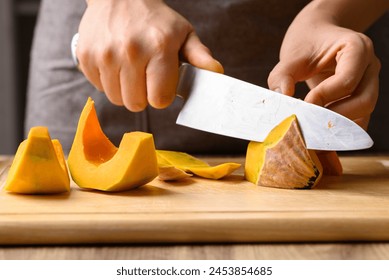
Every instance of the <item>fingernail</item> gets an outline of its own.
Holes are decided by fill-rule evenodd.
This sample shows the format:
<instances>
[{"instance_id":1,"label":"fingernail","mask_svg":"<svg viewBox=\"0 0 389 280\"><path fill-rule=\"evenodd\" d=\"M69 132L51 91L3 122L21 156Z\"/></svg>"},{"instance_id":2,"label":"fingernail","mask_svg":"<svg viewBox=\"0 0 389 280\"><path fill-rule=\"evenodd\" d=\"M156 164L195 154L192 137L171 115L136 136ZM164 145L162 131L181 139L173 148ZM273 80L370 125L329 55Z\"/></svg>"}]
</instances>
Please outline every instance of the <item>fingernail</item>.
<instances>
[{"instance_id":1,"label":"fingernail","mask_svg":"<svg viewBox=\"0 0 389 280\"><path fill-rule=\"evenodd\" d=\"M280 88L278 87L275 89L274 90L275 92L282 93Z\"/></svg>"},{"instance_id":2,"label":"fingernail","mask_svg":"<svg viewBox=\"0 0 389 280\"><path fill-rule=\"evenodd\" d=\"M216 63L215 64L214 70L215 72L223 74L224 73L224 69L222 65L218 60L214 59Z\"/></svg>"}]
</instances>

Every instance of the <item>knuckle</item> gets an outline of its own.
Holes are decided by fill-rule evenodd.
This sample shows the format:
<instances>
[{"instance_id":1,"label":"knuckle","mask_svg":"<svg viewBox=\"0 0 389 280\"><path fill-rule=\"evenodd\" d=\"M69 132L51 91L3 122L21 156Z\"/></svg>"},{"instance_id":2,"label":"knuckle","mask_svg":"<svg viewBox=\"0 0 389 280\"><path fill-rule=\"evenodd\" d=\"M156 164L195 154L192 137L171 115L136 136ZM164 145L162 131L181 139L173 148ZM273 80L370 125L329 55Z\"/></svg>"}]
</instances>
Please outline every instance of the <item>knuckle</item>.
<instances>
[{"instance_id":1,"label":"knuckle","mask_svg":"<svg viewBox=\"0 0 389 280\"><path fill-rule=\"evenodd\" d=\"M110 64L113 62L114 58L114 49L110 46L106 46L108 47L104 47L98 50L97 53L98 60L101 64L105 65Z\"/></svg>"},{"instance_id":2,"label":"knuckle","mask_svg":"<svg viewBox=\"0 0 389 280\"><path fill-rule=\"evenodd\" d=\"M140 54L142 49L141 44L137 38L133 36L129 36L123 40L124 43L121 49L123 53L125 53L127 57L130 61L132 61L138 57L139 57Z\"/></svg>"},{"instance_id":3,"label":"knuckle","mask_svg":"<svg viewBox=\"0 0 389 280\"><path fill-rule=\"evenodd\" d=\"M345 43L351 45L351 46L355 46L359 48L364 51L364 53L374 54L374 45L371 39L366 35L362 33L354 32L356 33L351 33L345 36L344 39Z\"/></svg>"},{"instance_id":4,"label":"knuckle","mask_svg":"<svg viewBox=\"0 0 389 280\"><path fill-rule=\"evenodd\" d=\"M77 49L77 57L81 64L82 63L90 63L90 62L96 65L106 65L111 64L114 60L115 52L113 47L109 46L105 47L104 47L93 49L83 48Z\"/></svg>"},{"instance_id":5,"label":"knuckle","mask_svg":"<svg viewBox=\"0 0 389 280\"><path fill-rule=\"evenodd\" d=\"M80 45L77 49L77 54L76 52L77 58L81 63L89 60L90 52L88 48L85 48L81 46Z\"/></svg>"},{"instance_id":6,"label":"knuckle","mask_svg":"<svg viewBox=\"0 0 389 280\"><path fill-rule=\"evenodd\" d=\"M169 49L172 47L174 40L174 34L166 30L156 27L154 27L149 29L148 36L152 52L157 53L164 53Z\"/></svg>"},{"instance_id":7,"label":"knuckle","mask_svg":"<svg viewBox=\"0 0 389 280\"><path fill-rule=\"evenodd\" d=\"M369 37L362 33L358 33L360 36L361 40L362 40L365 47L368 51L374 53L374 46L372 41Z\"/></svg>"},{"instance_id":8,"label":"knuckle","mask_svg":"<svg viewBox=\"0 0 389 280\"><path fill-rule=\"evenodd\" d=\"M355 89L358 83L358 79L354 76L350 76L346 77L341 81L340 88L347 94L351 94Z\"/></svg>"}]
</instances>

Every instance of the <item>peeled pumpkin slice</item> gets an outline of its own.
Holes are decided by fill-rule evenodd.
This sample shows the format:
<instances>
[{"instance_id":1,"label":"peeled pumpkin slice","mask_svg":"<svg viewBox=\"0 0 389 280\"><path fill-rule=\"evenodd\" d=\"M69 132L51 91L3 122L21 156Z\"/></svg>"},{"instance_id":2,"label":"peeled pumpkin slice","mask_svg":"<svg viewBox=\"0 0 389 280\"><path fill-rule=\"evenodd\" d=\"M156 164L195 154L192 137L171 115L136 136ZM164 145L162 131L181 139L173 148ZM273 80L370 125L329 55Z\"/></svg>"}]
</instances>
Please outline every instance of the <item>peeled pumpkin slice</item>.
<instances>
[{"instance_id":1,"label":"peeled pumpkin slice","mask_svg":"<svg viewBox=\"0 0 389 280\"><path fill-rule=\"evenodd\" d=\"M150 133L136 132L125 133L118 148L109 140L103 132L98 120L93 100L89 97L81 114L76 133L68 158L68 164L71 175L75 183L82 188L93 189L110 192L125 191L146 184L155 178L158 174L158 167L153 137Z\"/></svg>"},{"instance_id":2,"label":"peeled pumpkin slice","mask_svg":"<svg viewBox=\"0 0 389 280\"><path fill-rule=\"evenodd\" d=\"M47 127L40 126L31 128L29 132L28 138L21 143L18 148L12 164L10 168L4 189L10 192L25 194L47 194L67 192L70 191L70 180L63 152L62 147L59 141L55 139L51 140Z\"/></svg>"},{"instance_id":3,"label":"peeled pumpkin slice","mask_svg":"<svg viewBox=\"0 0 389 280\"><path fill-rule=\"evenodd\" d=\"M245 166L245 176L247 180L257 185L269 187L285 188L290 189L310 189L317 185L320 180L323 173L323 169L315 151L306 149L305 143L298 125L297 119L295 115L291 115L274 128L269 134L264 142L250 142L247 150Z\"/></svg>"},{"instance_id":4,"label":"peeled pumpkin slice","mask_svg":"<svg viewBox=\"0 0 389 280\"><path fill-rule=\"evenodd\" d=\"M241 165L237 163L225 163L215 166L211 166L205 162L190 155L182 152L161 150L157 150L158 163L162 172L164 170L161 167L172 166L176 168L185 172L191 173L204 178L211 179L220 179L229 175L240 167ZM160 178L162 179L163 177L168 178L166 174L161 173Z\"/></svg>"}]
</instances>

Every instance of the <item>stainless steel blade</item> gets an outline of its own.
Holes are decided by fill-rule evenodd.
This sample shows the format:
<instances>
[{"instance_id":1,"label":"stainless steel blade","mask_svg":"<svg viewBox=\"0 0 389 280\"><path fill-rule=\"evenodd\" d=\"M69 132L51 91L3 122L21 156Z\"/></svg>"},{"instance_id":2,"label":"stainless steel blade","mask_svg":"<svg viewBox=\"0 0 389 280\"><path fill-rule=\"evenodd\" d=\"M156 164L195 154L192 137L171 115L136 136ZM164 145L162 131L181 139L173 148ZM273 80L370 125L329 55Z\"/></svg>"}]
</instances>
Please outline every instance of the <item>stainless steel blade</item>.
<instances>
[{"instance_id":1,"label":"stainless steel blade","mask_svg":"<svg viewBox=\"0 0 389 280\"><path fill-rule=\"evenodd\" d=\"M283 120L292 114L296 115L308 149L341 151L366 149L373 145L373 141L365 131L353 121L339 114L322 107L305 102L296 98L291 97L224 75L197 68L187 64L183 64L180 69L180 78L177 93L185 99L185 103L177 119L178 124L205 131L232 137L256 141L263 141L272 129Z\"/></svg>"}]
</instances>

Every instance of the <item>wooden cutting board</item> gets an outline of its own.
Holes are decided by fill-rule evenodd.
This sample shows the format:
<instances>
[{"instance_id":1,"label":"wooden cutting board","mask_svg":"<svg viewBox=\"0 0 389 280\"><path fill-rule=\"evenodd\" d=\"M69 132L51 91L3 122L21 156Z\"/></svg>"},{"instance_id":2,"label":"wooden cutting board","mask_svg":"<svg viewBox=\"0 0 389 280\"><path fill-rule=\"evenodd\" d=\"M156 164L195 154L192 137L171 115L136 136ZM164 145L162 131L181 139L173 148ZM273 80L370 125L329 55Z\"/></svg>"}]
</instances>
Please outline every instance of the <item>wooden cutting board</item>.
<instances>
[{"instance_id":1,"label":"wooden cutting board","mask_svg":"<svg viewBox=\"0 0 389 280\"><path fill-rule=\"evenodd\" d=\"M341 157L345 175L338 177L324 177L317 188L310 190L289 190L259 187L243 180L243 168L227 179L219 181L195 178L180 182L170 183L161 182L157 179L146 185L131 191L120 193L107 193L82 190L73 183L70 194L52 195L19 195L0 190L0 244L58 244L81 243L145 243L168 242L172 243L195 242L243 242L338 241L361 240L368 241L389 240L389 157ZM0 187L4 185L10 163L10 158L0 156ZM228 161L243 162L243 158L206 159L212 164Z\"/></svg>"}]
</instances>

